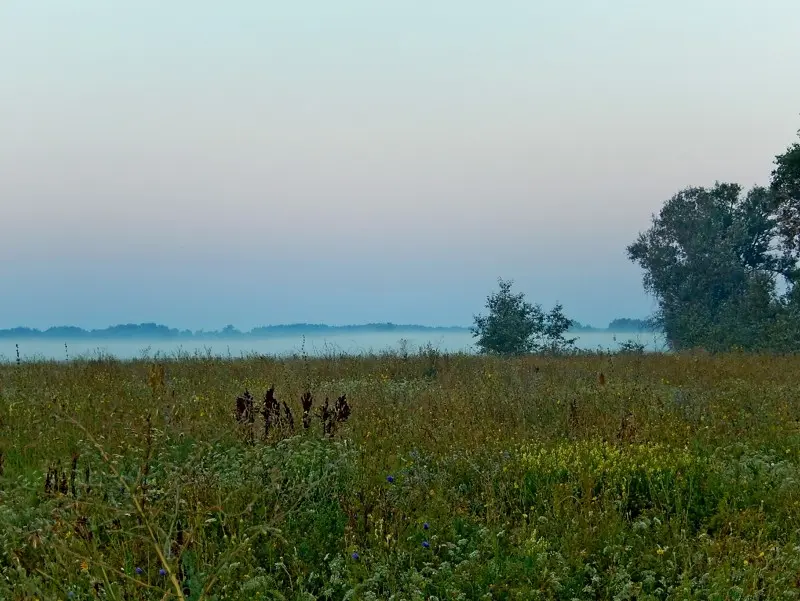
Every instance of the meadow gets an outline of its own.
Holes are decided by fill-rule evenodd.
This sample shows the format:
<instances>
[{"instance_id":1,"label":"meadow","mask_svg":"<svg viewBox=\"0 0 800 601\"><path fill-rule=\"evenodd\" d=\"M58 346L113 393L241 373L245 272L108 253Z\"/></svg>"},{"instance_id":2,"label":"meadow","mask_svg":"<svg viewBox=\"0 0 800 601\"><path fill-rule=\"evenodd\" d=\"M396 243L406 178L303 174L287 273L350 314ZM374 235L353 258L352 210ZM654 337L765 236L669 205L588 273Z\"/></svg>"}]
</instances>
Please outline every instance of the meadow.
<instances>
[{"instance_id":1,"label":"meadow","mask_svg":"<svg viewBox=\"0 0 800 601\"><path fill-rule=\"evenodd\" d=\"M439 353L430 350L408 355L225 359L210 357L124 361L106 357L65 362L0 363L0 599L374 600L571 599L795 599L800 587L800 358L762 355L606 354L508 359Z\"/></svg>"}]
</instances>

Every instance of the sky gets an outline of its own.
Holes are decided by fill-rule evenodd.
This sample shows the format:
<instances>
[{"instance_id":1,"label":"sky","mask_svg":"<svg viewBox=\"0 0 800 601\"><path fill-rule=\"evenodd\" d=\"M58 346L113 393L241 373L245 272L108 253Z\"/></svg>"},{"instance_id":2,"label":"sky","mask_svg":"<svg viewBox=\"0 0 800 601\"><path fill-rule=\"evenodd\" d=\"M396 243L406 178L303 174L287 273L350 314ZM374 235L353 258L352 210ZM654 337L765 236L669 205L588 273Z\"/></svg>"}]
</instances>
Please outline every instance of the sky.
<instances>
[{"instance_id":1,"label":"sky","mask_svg":"<svg viewBox=\"0 0 800 601\"><path fill-rule=\"evenodd\" d=\"M371 0L215 1L3 0L0 4L0 328L70 324L91 328L152 321L192 329L302 322L468 325L503 276L545 309L560 301L569 317L600 326L620 316L645 317L656 307L642 289L640 269L627 260L625 250L665 200L684 187L734 180L746 187L767 183L774 157L795 140L800 123L800 44L797 37L800 9L798 0L675 0L665 3L618 0L455 0L384 2Z\"/></svg>"}]
</instances>

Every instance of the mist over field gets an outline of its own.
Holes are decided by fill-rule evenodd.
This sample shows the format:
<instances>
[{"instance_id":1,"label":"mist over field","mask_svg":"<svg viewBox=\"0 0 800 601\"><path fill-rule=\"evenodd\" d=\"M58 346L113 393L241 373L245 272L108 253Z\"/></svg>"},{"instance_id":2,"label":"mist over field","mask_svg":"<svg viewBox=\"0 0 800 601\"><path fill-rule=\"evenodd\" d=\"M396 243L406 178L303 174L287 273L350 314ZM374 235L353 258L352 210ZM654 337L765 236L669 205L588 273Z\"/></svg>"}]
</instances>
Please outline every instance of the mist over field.
<instances>
[{"instance_id":1,"label":"mist over field","mask_svg":"<svg viewBox=\"0 0 800 601\"><path fill-rule=\"evenodd\" d=\"M239 357L253 355L286 356L305 354L312 356L337 355L363 355L389 353L420 352L429 347L445 353L476 353L475 339L467 329L426 332L398 329L391 332L376 330L361 330L354 332L311 333L307 334L236 337L228 338L224 336L202 339L189 338L176 340L137 338L81 338L62 341L40 338L26 338L16 342L0 337L0 360L12 361L19 347L21 359L29 360L35 358L61 360L79 357L112 356L121 359L132 359L159 356L165 357L198 356ZM641 342L648 351L664 350L666 345L662 334L651 332L599 331L575 332L577 349L592 351L613 351L619 349L619 343L630 340Z\"/></svg>"},{"instance_id":2,"label":"mist over field","mask_svg":"<svg viewBox=\"0 0 800 601\"><path fill-rule=\"evenodd\" d=\"M208 355L237 357L251 355L357 355L391 353L417 353L429 348L442 352L463 353L478 353L474 333L468 328L455 326L445 327L415 326L389 323L345 326L330 326L322 324L300 324L260 327L243 333L231 325L216 331L182 331L155 324L129 324L94 330L86 330L72 326L50 328L43 331L26 328L0 330L0 360L16 359L18 349L21 359L43 359L66 360L71 357L112 356L122 359ZM597 351L616 351L622 341L633 340L643 343L647 350L665 350L664 337L643 320L616 319L603 329L574 323L570 331L578 349Z\"/></svg>"}]
</instances>

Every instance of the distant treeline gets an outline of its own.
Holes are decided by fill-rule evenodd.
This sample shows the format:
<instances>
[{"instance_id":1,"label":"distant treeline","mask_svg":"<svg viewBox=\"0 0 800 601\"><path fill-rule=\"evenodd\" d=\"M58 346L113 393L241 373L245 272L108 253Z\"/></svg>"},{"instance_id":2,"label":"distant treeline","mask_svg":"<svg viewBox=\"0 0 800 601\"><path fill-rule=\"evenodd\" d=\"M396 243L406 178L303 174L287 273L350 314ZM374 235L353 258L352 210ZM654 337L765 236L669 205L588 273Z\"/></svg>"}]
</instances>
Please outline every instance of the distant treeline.
<instances>
[{"instance_id":1,"label":"distant treeline","mask_svg":"<svg viewBox=\"0 0 800 601\"><path fill-rule=\"evenodd\" d=\"M612 321L608 326L608 330L616 332L651 332L659 330L652 320L635 319L627 318L619 318Z\"/></svg>"},{"instance_id":2,"label":"distant treeline","mask_svg":"<svg viewBox=\"0 0 800 601\"><path fill-rule=\"evenodd\" d=\"M337 326L321 324L297 324L266 326L258 327L246 332L240 330L231 325L226 326L220 330L210 331L202 330L192 331L187 329L181 330L154 323L123 324L101 329L88 330L73 326L58 326L43 330L22 327L0 330L0 338L29 338L66 339L106 339L137 338L150 340L159 339L219 339L272 337L344 333L389 332L392 331L447 332L466 330L459 327L435 327L386 323Z\"/></svg>"},{"instance_id":3,"label":"distant treeline","mask_svg":"<svg viewBox=\"0 0 800 601\"><path fill-rule=\"evenodd\" d=\"M578 322L573 320L572 325L569 330L575 332L603 332L603 331L620 333L631 332L653 332L659 330L650 320L644 319L622 318L618 318L611 321L608 326L604 328L600 328Z\"/></svg>"},{"instance_id":4,"label":"distant treeline","mask_svg":"<svg viewBox=\"0 0 800 601\"><path fill-rule=\"evenodd\" d=\"M224 339L247 338L289 337L305 335L318 335L346 333L417 332L424 333L469 332L469 328L456 326L437 327L408 324L378 323L336 326L304 323L258 327L246 332L240 330L231 325L215 331L177 329L154 323L122 324L100 329L88 330L74 326L56 326L44 330L22 327L0 330L0 339L25 339L33 338L63 340L88 339L92 340L107 339L135 338L148 340L167 339ZM622 318L613 320L607 328L598 328L574 322L571 331L613 331L617 332L640 331L649 331L653 329L647 320Z\"/></svg>"}]
</instances>

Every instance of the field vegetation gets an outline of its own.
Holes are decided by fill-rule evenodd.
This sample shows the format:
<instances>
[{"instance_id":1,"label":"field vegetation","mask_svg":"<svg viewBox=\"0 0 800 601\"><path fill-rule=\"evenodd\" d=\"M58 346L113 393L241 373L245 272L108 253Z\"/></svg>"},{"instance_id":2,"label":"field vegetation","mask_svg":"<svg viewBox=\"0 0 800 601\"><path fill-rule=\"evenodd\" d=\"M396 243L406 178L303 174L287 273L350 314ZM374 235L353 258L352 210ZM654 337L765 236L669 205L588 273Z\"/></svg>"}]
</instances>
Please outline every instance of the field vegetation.
<instances>
[{"instance_id":1,"label":"field vegetation","mask_svg":"<svg viewBox=\"0 0 800 601\"><path fill-rule=\"evenodd\" d=\"M0 599L218 599L222 600L403 599L791 599L800 592L800 363L797 358L750 354L580 355L559 358L442 355L430 349L417 354L355 357L226 359L207 357L122 362L109 358L0 365Z\"/></svg>"}]
</instances>

